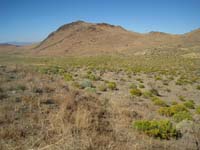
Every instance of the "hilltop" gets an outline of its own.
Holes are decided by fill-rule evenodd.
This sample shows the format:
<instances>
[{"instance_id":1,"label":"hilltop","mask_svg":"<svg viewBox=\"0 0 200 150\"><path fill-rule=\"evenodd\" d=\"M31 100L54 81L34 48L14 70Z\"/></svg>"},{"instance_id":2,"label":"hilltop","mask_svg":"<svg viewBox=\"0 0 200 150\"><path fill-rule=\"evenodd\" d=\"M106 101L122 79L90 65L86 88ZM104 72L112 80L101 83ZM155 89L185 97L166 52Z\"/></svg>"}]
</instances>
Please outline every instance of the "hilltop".
<instances>
[{"instance_id":1,"label":"hilltop","mask_svg":"<svg viewBox=\"0 0 200 150\"><path fill-rule=\"evenodd\" d=\"M186 34L180 35L174 35L166 33L160 32L152 32L144 34L129 31L120 26L116 26L105 23L89 23L82 21L77 21L62 26L55 31L50 34L47 38L34 48L34 53L37 54L47 55L72 54L88 54L93 55L91 54L113 53L120 52L118 53L129 52L137 52L148 48L169 47L176 47L181 46L183 47L187 45L191 46L199 43L200 39L200 33L199 35L200 30L196 30Z\"/></svg>"},{"instance_id":2,"label":"hilltop","mask_svg":"<svg viewBox=\"0 0 200 150\"><path fill-rule=\"evenodd\" d=\"M11 51L11 52L35 55L49 55L47 56L56 55L88 55L121 53L126 54L140 54L153 53L153 50L160 49L164 50L174 48L182 48L196 46L200 45L200 29L195 30L191 32L179 35L170 34L162 32L153 31L148 33L143 34L127 30L120 26L117 26L105 23L90 23L82 21L77 21L61 26L55 31L49 34L42 42L30 45L22 46L21 47L17 46L14 47L9 45L4 46L0 46L0 52Z\"/></svg>"}]
</instances>

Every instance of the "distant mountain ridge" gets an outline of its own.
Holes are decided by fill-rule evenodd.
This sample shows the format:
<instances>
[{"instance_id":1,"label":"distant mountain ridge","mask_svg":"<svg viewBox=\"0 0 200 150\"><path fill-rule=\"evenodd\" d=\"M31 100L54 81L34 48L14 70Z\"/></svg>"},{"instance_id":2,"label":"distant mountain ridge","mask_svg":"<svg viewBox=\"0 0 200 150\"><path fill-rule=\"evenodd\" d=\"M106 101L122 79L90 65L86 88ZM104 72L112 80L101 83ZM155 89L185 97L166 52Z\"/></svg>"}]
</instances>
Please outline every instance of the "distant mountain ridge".
<instances>
[{"instance_id":1,"label":"distant mountain ridge","mask_svg":"<svg viewBox=\"0 0 200 150\"><path fill-rule=\"evenodd\" d=\"M60 27L55 31L49 34L48 37L41 42L37 44L21 47L27 51L24 51L35 55L82 55L87 54L91 55L113 53L125 53L130 52L137 53L144 50L157 48L158 47L180 47L196 45L200 45L200 29L195 30L191 32L185 34L177 35L154 31L147 33L143 34L127 30L120 26L111 25L106 23L90 23L82 21L78 21L67 24Z\"/></svg>"},{"instance_id":2,"label":"distant mountain ridge","mask_svg":"<svg viewBox=\"0 0 200 150\"><path fill-rule=\"evenodd\" d=\"M8 42L0 43L0 45L4 45L8 44L9 45L22 46L29 45L37 42L21 42L11 41L13 42Z\"/></svg>"}]
</instances>

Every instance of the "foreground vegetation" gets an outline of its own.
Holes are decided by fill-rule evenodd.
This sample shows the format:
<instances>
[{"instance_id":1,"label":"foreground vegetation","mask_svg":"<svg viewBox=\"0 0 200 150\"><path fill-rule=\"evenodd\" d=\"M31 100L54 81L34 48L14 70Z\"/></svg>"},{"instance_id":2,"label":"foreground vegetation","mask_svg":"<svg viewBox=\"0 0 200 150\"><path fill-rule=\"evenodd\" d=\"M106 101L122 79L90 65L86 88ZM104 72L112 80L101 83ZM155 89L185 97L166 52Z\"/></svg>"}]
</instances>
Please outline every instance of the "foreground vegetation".
<instances>
[{"instance_id":1,"label":"foreground vegetation","mask_svg":"<svg viewBox=\"0 0 200 150\"><path fill-rule=\"evenodd\" d=\"M170 149L198 149L200 144L200 107L200 92L199 88L200 82L200 60L185 58L178 56L127 56L117 55L103 56L65 57L37 57L6 55L1 55L0 58L0 100L1 104L0 111L0 149L156 149L164 149L167 147Z\"/></svg>"}]
</instances>

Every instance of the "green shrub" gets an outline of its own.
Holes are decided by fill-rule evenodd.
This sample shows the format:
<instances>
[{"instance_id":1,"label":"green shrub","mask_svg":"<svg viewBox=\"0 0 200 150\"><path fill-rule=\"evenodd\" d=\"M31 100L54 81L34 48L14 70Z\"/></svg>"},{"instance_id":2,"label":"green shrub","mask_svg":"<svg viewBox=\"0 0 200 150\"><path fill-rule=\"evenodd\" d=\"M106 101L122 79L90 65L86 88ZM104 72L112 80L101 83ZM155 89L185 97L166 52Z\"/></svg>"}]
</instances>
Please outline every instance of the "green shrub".
<instances>
[{"instance_id":1,"label":"green shrub","mask_svg":"<svg viewBox=\"0 0 200 150\"><path fill-rule=\"evenodd\" d=\"M179 98L179 100L184 101L185 101L185 97L180 95Z\"/></svg>"},{"instance_id":2,"label":"green shrub","mask_svg":"<svg viewBox=\"0 0 200 150\"><path fill-rule=\"evenodd\" d=\"M164 107L168 106L165 102L157 97L153 97L152 100L155 105L159 106L163 106Z\"/></svg>"},{"instance_id":3,"label":"green shrub","mask_svg":"<svg viewBox=\"0 0 200 150\"><path fill-rule=\"evenodd\" d=\"M120 81L124 82L128 81L124 78L121 78Z\"/></svg>"},{"instance_id":4,"label":"green shrub","mask_svg":"<svg viewBox=\"0 0 200 150\"><path fill-rule=\"evenodd\" d=\"M188 111L186 107L185 106L181 104L176 104L178 105L173 105L170 107L171 111L173 114L183 111Z\"/></svg>"},{"instance_id":5,"label":"green shrub","mask_svg":"<svg viewBox=\"0 0 200 150\"><path fill-rule=\"evenodd\" d=\"M80 85L81 88L83 89L88 87L92 88L93 86L91 81L87 79L86 79L82 81Z\"/></svg>"},{"instance_id":6,"label":"green shrub","mask_svg":"<svg viewBox=\"0 0 200 150\"><path fill-rule=\"evenodd\" d=\"M188 111L186 107L185 106L181 104L176 104L178 105L173 105L169 107L161 107L158 111L158 113L164 116L173 116L175 114L179 112Z\"/></svg>"},{"instance_id":7,"label":"green shrub","mask_svg":"<svg viewBox=\"0 0 200 150\"><path fill-rule=\"evenodd\" d=\"M138 120L140 121L135 121L133 124L133 128L134 128L139 131L141 131L150 136L163 139L170 139L172 137L178 137L179 133L176 129L177 128L173 127L172 123L170 121L166 120L155 121L153 120L154 121L142 120Z\"/></svg>"},{"instance_id":8,"label":"green shrub","mask_svg":"<svg viewBox=\"0 0 200 150\"><path fill-rule=\"evenodd\" d=\"M48 74L48 68L39 68L38 71L39 72L43 74Z\"/></svg>"},{"instance_id":9,"label":"green shrub","mask_svg":"<svg viewBox=\"0 0 200 150\"><path fill-rule=\"evenodd\" d=\"M184 85L191 83L186 77L182 76L178 79L177 78L176 85L181 85L179 86Z\"/></svg>"},{"instance_id":10,"label":"green shrub","mask_svg":"<svg viewBox=\"0 0 200 150\"><path fill-rule=\"evenodd\" d=\"M196 89L199 90L200 90L200 85L197 85Z\"/></svg>"},{"instance_id":11,"label":"green shrub","mask_svg":"<svg viewBox=\"0 0 200 150\"><path fill-rule=\"evenodd\" d=\"M156 75L155 80L162 80L162 77L161 76L157 76Z\"/></svg>"},{"instance_id":12,"label":"green shrub","mask_svg":"<svg viewBox=\"0 0 200 150\"><path fill-rule=\"evenodd\" d=\"M91 87L88 87L84 89L87 90L85 91L92 93L96 93L96 89Z\"/></svg>"},{"instance_id":13,"label":"green shrub","mask_svg":"<svg viewBox=\"0 0 200 150\"><path fill-rule=\"evenodd\" d=\"M100 84L98 88L100 91L107 91L107 85L105 84Z\"/></svg>"},{"instance_id":14,"label":"green shrub","mask_svg":"<svg viewBox=\"0 0 200 150\"><path fill-rule=\"evenodd\" d=\"M196 113L199 114L200 114L200 105L196 107Z\"/></svg>"},{"instance_id":15,"label":"green shrub","mask_svg":"<svg viewBox=\"0 0 200 150\"><path fill-rule=\"evenodd\" d=\"M194 109L195 107L194 106L195 104L193 100L189 100L189 101L184 102L184 106L190 109Z\"/></svg>"},{"instance_id":16,"label":"green shrub","mask_svg":"<svg viewBox=\"0 0 200 150\"><path fill-rule=\"evenodd\" d=\"M186 111L182 111L180 112L179 112L173 115L173 120L176 122L180 122L184 120L192 120L193 119L191 115L192 114Z\"/></svg>"},{"instance_id":17,"label":"green shrub","mask_svg":"<svg viewBox=\"0 0 200 150\"><path fill-rule=\"evenodd\" d=\"M64 80L67 81L73 81L73 78L71 74L67 73L65 73L64 76Z\"/></svg>"},{"instance_id":18,"label":"green shrub","mask_svg":"<svg viewBox=\"0 0 200 150\"><path fill-rule=\"evenodd\" d=\"M143 83L143 80L141 78L137 78L136 80L141 83Z\"/></svg>"},{"instance_id":19,"label":"green shrub","mask_svg":"<svg viewBox=\"0 0 200 150\"><path fill-rule=\"evenodd\" d=\"M90 73L89 74L88 73L86 77L91 80L95 81L100 80L100 77L93 75L95 74Z\"/></svg>"},{"instance_id":20,"label":"green shrub","mask_svg":"<svg viewBox=\"0 0 200 150\"><path fill-rule=\"evenodd\" d=\"M157 96L161 96L160 95L157 89L153 88L151 90L150 88L150 92L154 95Z\"/></svg>"},{"instance_id":21,"label":"green shrub","mask_svg":"<svg viewBox=\"0 0 200 150\"><path fill-rule=\"evenodd\" d=\"M75 82L72 82L72 86L76 88L79 88L80 90L81 86L77 81L73 81Z\"/></svg>"},{"instance_id":22,"label":"green shrub","mask_svg":"<svg viewBox=\"0 0 200 150\"><path fill-rule=\"evenodd\" d=\"M137 89L138 88L134 88L130 90L131 97L132 96L141 96L142 94L141 90Z\"/></svg>"},{"instance_id":23,"label":"green shrub","mask_svg":"<svg viewBox=\"0 0 200 150\"><path fill-rule=\"evenodd\" d=\"M172 116L173 115L171 111L170 107L162 107L158 109L158 113L161 115L166 116Z\"/></svg>"},{"instance_id":24,"label":"green shrub","mask_svg":"<svg viewBox=\"0 0 200 150\"><path fill-rule=\"evenodd\" d=\"M138 87L137 86L135 83L131 83L129 87L130 89L134 89Z\"/></svg>"},{"instance_id":25,"label":"green shrub","mask_svg":"<svg viewBox=\"0 0 200 150\"><path fill-rule=\"evenodd\" d=\"M39 71L40 73L49 74L60 74L60 75L64 73L65 71L62 67L58 66L49 66L51 67L44 68L40 68Z\"/></svg>"},{"instance_id":26,"label":"green shrub","mask_svg":"<svg viewBox=\"0 0 200 150\"><path fill-rule=\"evenodd\" d=\"M117 88L117 86L115 82L108 82L107 85L108 88L112 90L116 90Z\"/></svg>"},{"instance_id":27,"label":"green shrub","mask_svg":"<svg viewBox=\"0 0 200 150\"><path fill-rule=\"evenodd\" d=\"M143 91L143 95L145 98L149 98L153 97L153 95L150 91L145 91L144 93Z\"/></svg>"},{"instance_id":28,"label":"green shrub","mask_svg":"<svg viewBox=\"0 0 200 150\"><path fill-rule=\"evenodd\" d=\"M175 101L172 101L171 104L172 105L176 105L179 104Z\"/></svg>"},{"instance_id":29,"label":"green shrub","mask_svg":"<svg viewBox=\"0 0 200 150\"><path fill-rule=\"evenodd\" d=\"M145 88L145 87L142 83L141 85L140 83L139 88Z\"/></svg>"},{"instance_id":30,"label":"green shrub","mask_svg":"<svg viewBox=\"0 0 200 150\"><path fill-rule=\"evenodd\" d=\"M172 76L171 75L168 79L172 81L173 79L174 81L174 77Z\"/></svg>"},{"instance_id":31,"label":"green shrub","mask_svg":"<svg viewBox=\"0 0 200 150\"><path fill-rule=\"evenodd\" d=\"M176 83L176 85L184 85L184 82L180 80L177 80Z\"/></svg>"}]
</instances>

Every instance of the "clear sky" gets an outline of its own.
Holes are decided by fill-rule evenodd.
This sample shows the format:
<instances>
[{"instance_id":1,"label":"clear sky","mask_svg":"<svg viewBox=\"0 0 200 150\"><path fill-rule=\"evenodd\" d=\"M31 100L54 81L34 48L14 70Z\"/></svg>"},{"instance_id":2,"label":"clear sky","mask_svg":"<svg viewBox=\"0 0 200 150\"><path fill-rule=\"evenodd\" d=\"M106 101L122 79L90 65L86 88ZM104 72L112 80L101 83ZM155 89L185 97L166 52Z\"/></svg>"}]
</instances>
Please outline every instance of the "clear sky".
<instances>
[{"instance_id":1,"label":"clear sky","mask_svg":"<svg viewBox=\"0 0 200 150\"><path fill-rule=\"evenodd\" d=\"M200 27L200 0L0 0L0 42L16 41L27 42L39 41L43 39L51 32L55 30L60 26L67 23L78 20L81 20L89 22L104 22L116 25L120 25L129 30L140 32L159 31L178 34L187 32Z\"/></svg>"}]
</instances>

